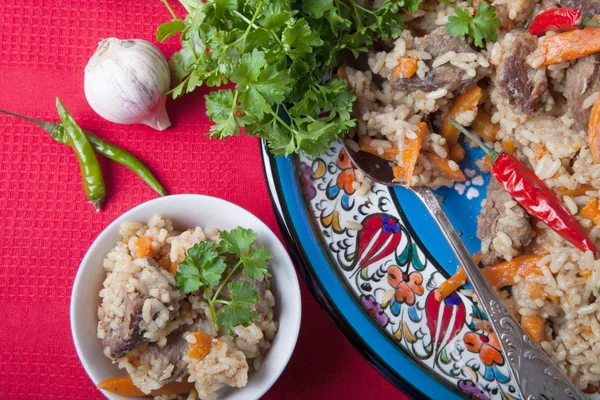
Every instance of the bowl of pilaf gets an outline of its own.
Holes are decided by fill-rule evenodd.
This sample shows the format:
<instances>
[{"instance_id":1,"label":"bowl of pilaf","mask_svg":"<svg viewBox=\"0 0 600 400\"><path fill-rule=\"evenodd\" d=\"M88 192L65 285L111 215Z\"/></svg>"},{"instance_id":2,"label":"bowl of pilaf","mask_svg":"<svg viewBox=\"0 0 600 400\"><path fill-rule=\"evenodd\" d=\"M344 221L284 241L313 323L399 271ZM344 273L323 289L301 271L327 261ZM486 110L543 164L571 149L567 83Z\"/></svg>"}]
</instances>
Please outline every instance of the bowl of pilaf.
<instances>
[{"instance_id":1,"label":"bowl of pilaf","mask_svg":"<svg viewBox=\"0 0 600 400\"><path fill-rule=\"evenodd\" d=\"M258 399L265 393L283 371L294 349L300 327L301 303L298 283L292 262L274 233L255 216L235 205L220 199L199 195L177 195L156 199L139 205L113 221L96 239L83 259L75 280L71 302L71 324L74 343L81 361L89 376L107 398L202 399Z\"/></svg>"}]
</instances>

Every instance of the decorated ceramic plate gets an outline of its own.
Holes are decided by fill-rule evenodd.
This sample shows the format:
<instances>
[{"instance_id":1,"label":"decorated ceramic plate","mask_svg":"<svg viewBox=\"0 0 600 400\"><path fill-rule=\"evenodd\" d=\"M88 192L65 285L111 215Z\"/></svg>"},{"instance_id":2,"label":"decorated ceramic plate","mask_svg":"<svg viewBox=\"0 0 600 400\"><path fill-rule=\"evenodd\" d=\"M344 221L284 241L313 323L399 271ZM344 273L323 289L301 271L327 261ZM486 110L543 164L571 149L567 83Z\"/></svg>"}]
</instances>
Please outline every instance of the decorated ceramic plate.
<instances>
[{"instance_id":1,"label":"decorated ceramic plate","mask_svg":"<svg viewBox=\"0 0 600 400\"><path fill-rule=\"evenodd\" d=\"M457 262L445 240L425 208L413 194L403 188L389 188L375 184L366 195L359 196L353 186L355 171L340 143L336 143L322 157L314 158L303 155L286 158L275 158L263 147L264 166L273 202L283 234L304 279L317 299L354 346L390 381L414 398L449 399L467 398L480 399L518 399L515 386L495 336L477 330L472 318L483 319L487 318L465 291L453 294L440 303L435 299L433 290L457 269ZM480 211L490 176L478 170L473 161L483 156L478 150L472 150L461 164L467 178L467 182L436 191L446 212L471 252L476 253L481 245L476 237L476 217Z\"/></svg>"}]
</instances>

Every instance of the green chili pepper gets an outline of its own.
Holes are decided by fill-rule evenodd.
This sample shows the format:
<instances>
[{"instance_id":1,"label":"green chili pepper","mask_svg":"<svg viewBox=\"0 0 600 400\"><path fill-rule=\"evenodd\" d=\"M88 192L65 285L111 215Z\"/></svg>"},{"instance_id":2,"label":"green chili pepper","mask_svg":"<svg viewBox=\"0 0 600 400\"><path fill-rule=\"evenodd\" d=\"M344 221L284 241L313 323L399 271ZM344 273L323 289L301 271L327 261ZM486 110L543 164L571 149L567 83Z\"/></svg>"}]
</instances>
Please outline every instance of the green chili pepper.
<instances>
[{"instance_id":1,"label":"green chili pepper","mask_svg":"<svg viewBox=\"0 0 600 400\"><path fill-rule=\"evenodd\" d=\"M136 157L127 151L102 139L90 132L84 130L84 133L96 152L130 169L135 173L154 190L162 196L167 195L166 191L145 165ZM63 126L58 123L53 123L42 121L24 116L0 109L0 112L26 120L36 124L40 126L49 133L52 138L61 143L69 145Z\"/></svg>"},{"instance_id":2,"label":"green chili pepper","mask_svg":"<svg viewBox=\"0 0 600 400\"><path fill-rule=\"evenodd\" d=\"M106 194L104 179L101 169L92 146L82 130L70 114L64 107L59 98L56 98L56 104L57 110L63 126L68 145L72 147L78 158L84 186L87 198L93 204L98 212Z\"/></svg>"}]
</instances>

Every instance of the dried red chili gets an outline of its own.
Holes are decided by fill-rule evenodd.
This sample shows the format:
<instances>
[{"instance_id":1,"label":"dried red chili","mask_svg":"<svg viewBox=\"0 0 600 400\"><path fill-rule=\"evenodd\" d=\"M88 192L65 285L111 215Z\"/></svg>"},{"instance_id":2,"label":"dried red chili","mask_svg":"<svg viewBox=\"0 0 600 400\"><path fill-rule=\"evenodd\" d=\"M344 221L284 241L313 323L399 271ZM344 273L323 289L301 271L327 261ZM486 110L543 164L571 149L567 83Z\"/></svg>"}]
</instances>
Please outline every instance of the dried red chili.
<instances>
[{"instance_id":1,"label":"dried red chili","mask_svg":"<svg viewBox=\"0 0 600 400\"><path fill-rule=\"evenodd\" d=\"M450 123L475 142L490 156L492 163L492 174L512 197L533 216L538 218L554 231L582 251L592 251L595 258L600 258L597 249L582 227L565 207L558 198L544 183L536 174L516 157L506 152L498 153L489 149L471 133L453 120L449 119Z\"/></svg>"},{"instance_id":2,"label":"dried red chili","mask_svg":"<svg viewBox=\"0 0 600 400\"><path fill-rule=\"evenodd\" d=\"M529 29L529 33L536 36L542 36L546 33L552 31L567 31L581 29L588 26L600 27L600 26L591 16L584 14L580 11L575 9L561 8L557 8L543 11L535 17Z\"/></svg>"}]
</instances>

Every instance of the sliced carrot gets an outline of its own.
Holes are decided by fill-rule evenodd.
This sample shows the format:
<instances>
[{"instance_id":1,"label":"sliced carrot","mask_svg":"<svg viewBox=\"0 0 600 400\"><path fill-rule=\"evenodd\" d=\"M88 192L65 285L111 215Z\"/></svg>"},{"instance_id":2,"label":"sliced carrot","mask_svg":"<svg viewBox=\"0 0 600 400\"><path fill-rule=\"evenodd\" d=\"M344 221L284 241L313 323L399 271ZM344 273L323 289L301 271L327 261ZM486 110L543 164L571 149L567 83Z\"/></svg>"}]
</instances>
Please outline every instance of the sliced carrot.
<instances>
[{"instance_id":1,"label":"sliced carrot","mask_svg":"<svg viewBox=\"0 0 600 400\"><path fill-rule=\"evenodd\" d=\"M190 349L187 355L191 358L199 359L203 359L207 356L211 349L212 345L212 336L204 332L198 331L190 334L196 339L196 343L190 343L189 345Z\"/></svg>"},{"instance_id":2,"label":"sliced carrot","mask_svg":"<svg viewBox=\"0 0 600 400\"><path fill-rule=\"evenodd\" d=\"M465 155L465 149L460 145L462 144L456 143L450 150L448 157L453 160L453 161L458 162L464 159Z\"/></svg>"},{"instance_id":3,"label":"sliced carrot","mask_svg":"<svg viewBox=\"0 0 600 400\"><path fill-rule=\"evenodd\" d=\"M143 235L138 238L135 249L136 254L138 258L147 257L154 257L155 253L152 247L152 239L145 235Z\"/></svg>"},{"instance_id":4,"label":"sliced carrot","mask_svg":"<svg viewBox=\"0 0 600 400\"><path fill-rule=\"evenodd\" d=\"M418 59L410 57L400 57L398 60L398 64L394 70L392 75L395 77L406 78L410 78L416 74L417 70Z\"/></svg>"},{"instance_id":5,"label":"sliced carrot","mask_svg":"<svg viewBox=\"0 0 600 400\"><path fill-rule=\"evenodd\" d=\"M171 272L174 276L177 273L179 261L175 260L177 261L171 263L170 273Z\"/></svg>"},{"instance_id":6,"label":"sliced carrot","mask_svg":"<svg viewBox=\"0 0 600 400\"><path fill-rule=\"evenodd\" d=\"M158 265L167 271L171 272L172 266L172 264L170 260L170 257L169 252L161 257L160 258L157 263L158 263Z\"/></svg>"},{"instance_id":7,"label":"sliced carrot","mask_svg":"<svg viewBox=\"0 0 600 400\"><path fill-rule=\"evenodd\" d=\"M140 389L135 386L130 376L119 377L106 379L98 383L97 387L102 390L105 390L124 397L129 397L148 396L148 394L143 393ZM166 384L159 389L151 391L150 396L172 395L188 393L194 389L193 383L185 382L173 382Z\"/></svg>"},{"instance_id":8,"label":"sliced carrot","mask_svg":"<svg viewBox=\"0 0 600 400\"><path fill-rule=\"evenodd\" d=\"M478 113L475 119L472 124L473 132L477 135L483 140L487 142L494 142L498 133L500 130L499 124L492 123L491 115L485 110L481 109Z\"/></svg>"},{"instance_id":9,"label":"sliced carrot","mask_svg":"<svg viewBox=\"0 0 600 400\"><path fill-rule=\"evenodd\" d=\"M514 258L510 261L507 261L483 268L482 271L492 286L497 289L514 284L514 277L518 275L524 277L534 274L539 274L540 272L537 262L542 258L542 255L536 255L527 254Z\"/></svg>"},{"instance_id":10,"label":"sliced carrot","mask_svg":"<svg viewBox=\"0 0 600 400\"><path fill-rule=\"evenodd\" d=\"M514 277L518 275L524 277L534 274L540 273L537 263L541 258L541 255L528 255L530 254L517 257L510 261L503 262L492 266L488 266L480 270L484 275L490 284L497 290L503 287L509 286L515 284ZM455 291L466 282L466 275L461 266L455 275L450 278L436 289L435 297L440 301Z\"/></svg>"},{"instance_id":11,"label":"sliced carrot","mask_svg":"<svg viewBox=\"0 0 600 400\"><path fill-rule=\"evenodd\" d=\"M545 333L545 320L538 316L521 316L521 324L526 333L538 344L546 340Z\"/></svg>"},{"instance_id":12,"label":"sliced carrot","mask_svg":"<svg viewBox=\"0 0 600 400\"><path fill-rule=\"evenodd\" d=\"M542 286L536 283L530 282L528 282L526 286L527 287L527 291L531 298L536 299L543 299L547 298L554 302L558 302L558 297L554 295L552 295L546 292Z\"/></svg>"},{"instance_id":13,"label":"sliced carrot","mask_svg":"<svg viewBox=\"0 0 600 400\"><path fill-rule=\"evenodd\" d=\"M532 59L534 60L540 57L545 59L538 68L550 65L564 63L562 62L578 59L594 53L600 52L600 28L588 26L583 29L570 31L544 37L533 54Z\"/></svg>"},{"instance_id":14,"label":"sliced carrot","mask_svg":"<svg viewBox=\"0 0 600 400\"><path fill-rule=\"evenodd\" d=\"M343 67L339 67L337 70L337 76L342 79L346 81L347 86L350 91L353 89L348 77Z\"/></svg>"},{"instance_id":15,"label":"sliced carrot","mask_svg":"<svg viewBox=\"0 0 600 400\"><path fill-rule=\"evenodd\" d=\"M450 118L455 119L458 114L465 111L471 111L476 109L479 101L483 94L483 90L479 86L474 86L462 94L461 94L454 100L452 105L445 116L444 114L442 125L440 129L440 135L446 139L449 148L451 148L458 142L459 132L448 120Z\"/></svg>"},{"instance_id":16,"label":"sliced carrot","mask_svg":"<svg viewBox=\"0 0 600 400\"><path fill-rule=\"evenodd\" d=\"M582 209L579 214L583 217L591 221L596 225L600 225L600 210L598 207L598 198L590 197L586 205Z\"/></svg>"},{"instance_id":17,"label":"sliced carrot","mask_svg":"<svg viewBox=\"0 0 600 400\"><path fill-rule=\"evenodd\" d=\"M516 149L514 142L512 139L502 140L502 146L504 150L508 153L514 153Z\"/></svg>"},{"instance_id":18,"label":"sliced carrot","mask_svg":"<svg viewBox=\"0 0 600 400\"><path fill-rule=\"evenodd\" d=\"M594 187L590 185L586 184L585 184L573 189L568 189L564 187L558 189L557 191L559 195L564 196L576 197L585 195L588 191L594 190Z\"/></svg>"},{"instance_id":19,"label":"sliced carrot","mask_svg":"<svg viewBox=\"0 0 600 400\"><path fill-rule=\"evenodd\" d=\"M482 158L483 164L480 168L481 168L483 172L492 172L493 166L491 159L488 155L486 155Z\"/></svg>"},{"instance_id":20,"label":"sliced carrot","mask_svg":"<svg viewBox=\"0 0 600 400\"><path fill-rule=\"evenodd\" d=\"M423 139L427 129L427 124L424 122L417 122L418 129L416 133L417 137L412 139L405 137L402 155L402 161L404 169L404 179L406 183L406 187L410 187L414 171L421 148Z\"/></svg>"},{"instance_id":21,"label":"sliced carrot","mask_svg":"<svg viewBox=\"0 0 600 400\"><path fill-rule=\"evenodd\" d=\"M392 169L394 178L399 181L406 175L405 172L405 168L404 168L401 166L393 166Z\"/></svg>"},{"instance_id":22,"label":"sliced carrot","mask_svg":"<svg viewBox=\"0 0 600 400\"><path fill-rule=\"evenodd\" d=\"M444 159L439 156L435 154L429 153L423 153L423 156L427 158L431 164L434 169L442 173L442 174L456 182L463 182L467 179L460 169L455 170L450 167L449 159Z\"/></svg>"},{"instance_id":23,"label":"sliced carrot","mask_svg":"<svg viewBox=\"0 0 600 400\"><path fill-rule=\"evenodd\" d=\"M579 275L581 276L586 279L587 279L592 276L593 272L592 270L581 270L580 268Z\"/></svg>"},{"instance_id":24,"label":"sliced carrot","mask_svg":"<svg viewBox=\"0 0 600 400\"><path fill-rule=\"evenodd\" d=\"M445 281L436 289L434 294L436 299L440 302L451 294L457 290L467 282L467 276L462 267L459 267L456 273Z\"/></svg>"},{"instance_id":25,"label":"sliced carrot","mask_svg":"<svg viewBox=\"0 0 600 400\"><path fill-rule=\"evenodd\" d=\"M540 160L542 157L548 153L547 149L543 144L539 143L535 145L534 150L534 156L536 160Z\"/></svg>"},{"instance_id":26,"label":"sliced carrot","mask_svg":"<svg viewBox=\"0 0 600 400\"><path fill-rule=\"evenodd\" d=\"M581 326L581 332L590 334L591 332L592 334L592 328L586 325L582 325L584 326Z\"/></svg>"},{"instance_id":27,"label":"sliced carrot","mask_svg":"<svg viewBox=\"0 0 600 400\"><path fill-rule=\"evenodd\" d=\"M600 163L600 97L599 95L593 106L588 124L588 140L593 160L596 164Z\"/></svg>"},{"instance_id":28,"label":"sliced carrot","mask_svg":"<svg viewBox=\"0 0 600 400\"><path fill-rule=\"evenodd\" d=\"M362 138L360 139L358 144L361 151L367 152L389 161L395 161L399 153L399 149L395 147L391 147L383 148L381 154L379 149L381 148L374 139L367 138Z\"/></svg>"}]
</instances>

